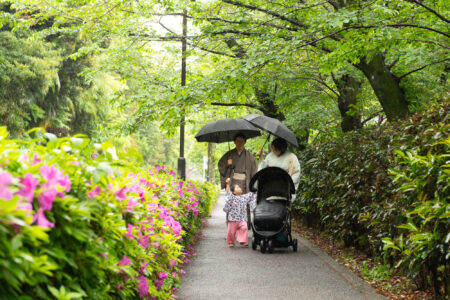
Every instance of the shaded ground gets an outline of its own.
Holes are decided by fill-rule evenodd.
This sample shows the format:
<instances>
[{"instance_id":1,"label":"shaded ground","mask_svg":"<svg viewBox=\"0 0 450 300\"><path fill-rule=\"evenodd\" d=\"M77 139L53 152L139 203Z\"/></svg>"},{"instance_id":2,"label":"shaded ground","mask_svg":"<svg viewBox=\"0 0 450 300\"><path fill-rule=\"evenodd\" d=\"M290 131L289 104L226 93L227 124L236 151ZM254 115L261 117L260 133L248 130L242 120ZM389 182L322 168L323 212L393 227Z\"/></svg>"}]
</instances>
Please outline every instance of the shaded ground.
<instances>
[{"instance_id":1,"label":"shaded ground","mask_svg":"<svg viewBox=\"0 0 450 300\"><path fill-rule=\"evenodd\" d=\"M203 232L204 238L200 240L196 247L197 255L186 268L186 274L182 279L180 288L176 295L177 299L325 299L384 299L384 297L376 293L369 285L314 246L305 239L299 237L299 243L298 252L293 252L292 248L282 249L276 249L274 254L266 254L244 247L228 248L225 239L226 234L225 215L222 210L224 199L222 194Z\"/></svg>"}]
</instances>

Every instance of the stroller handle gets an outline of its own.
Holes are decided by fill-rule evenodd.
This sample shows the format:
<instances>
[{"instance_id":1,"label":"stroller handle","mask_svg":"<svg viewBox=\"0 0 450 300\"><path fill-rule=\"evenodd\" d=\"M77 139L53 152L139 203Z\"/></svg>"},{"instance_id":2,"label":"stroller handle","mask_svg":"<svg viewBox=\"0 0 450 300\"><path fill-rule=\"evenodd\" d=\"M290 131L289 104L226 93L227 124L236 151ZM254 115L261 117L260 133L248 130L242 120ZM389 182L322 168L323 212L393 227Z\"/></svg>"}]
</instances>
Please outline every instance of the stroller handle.
<instances>
[{"instance_id":1,"label":"stroller handle","mask_svg":"<svg viewBox=\"0 0 450 300\"><path fill-rule=\"evenodd\" d=\"M249 186L251 192L256 192L257 190L255 187L255 183L261 178L267 176L273 177L278 175L280 177L289 182L290 190L290 194L295 194L295 187L291 177L287 172L282 169L278 167L268 167L263 169L258 172L251 178Z\"/></svg>"}]
</instances>

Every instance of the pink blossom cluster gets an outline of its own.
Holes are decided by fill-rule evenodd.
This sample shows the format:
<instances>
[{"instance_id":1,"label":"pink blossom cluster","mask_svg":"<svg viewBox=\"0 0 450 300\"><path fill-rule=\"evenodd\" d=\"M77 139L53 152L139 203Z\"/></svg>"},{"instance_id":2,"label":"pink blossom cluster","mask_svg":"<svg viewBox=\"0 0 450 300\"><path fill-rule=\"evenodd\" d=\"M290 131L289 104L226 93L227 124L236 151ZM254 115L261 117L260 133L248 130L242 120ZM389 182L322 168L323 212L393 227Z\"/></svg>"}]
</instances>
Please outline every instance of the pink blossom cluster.
<instances>
[{"instance_id":1,"label":"pink blossom cluster","mask_svg":"<svg viewBox=\"0 0 450 300\"><path fill-rule=\"evenodd\" d=\"M15 209L27 211L30 216L33 211L33 202L36 192L36 190L39 186L38 202L39 206L37 212L33 215L33 219L32 223L36 223L38 226L47 228L54 227L54 223L50 222L46 219L45 212L52 210L53 203L56 197L64 198L65 192L71 191L71 182L68 176L61 172L54 166L42 165L39 170L43 181L41 185L39 180L34 177L32 173L26 173L23 178L15 179L9 172L5 171L0 172L0 199L5 200L11 200L14 195L20 196ZM24 160L32 165L41 163L39 156L35 154L32 161L25 155ZM12 192L18 188L18 192Z\"/></svg>"},{"instance_id":2,"label":"pink blossom cluster","mask_svg":"<svg viewBox=\"0 0 450 300\"><path fill-rule=\"evenodd\" d=\"M133 240L156 261L168 260L167 265L154 269L150 274L147 270L148 262L144 263L130 259L125 255L117 265L122 266L136 267L137 275L130 278L124 275L124 282L118 284L117 289L124 289L126 281L131 279L136 283L140 298L153 299L154 295L149 295L149 283L153 284L159 290L167 288L163 283L169 278L175 278L185 273L183 264L189 263L189 258L196 255L194 248L191 244L177 259L167 258L167 243L163 240L169 234L181 240L182 227L179 221L181 214L189 218L198 217L200 201L200 193L194 184L177 179L174 171L169 170L164 166L158 166L148 171L150 178L129 172L122 182L122 186L117 186L118 181L113 181L104 192L100 187L94 187L86 194L91 198L95 198L102 192L112 195L117 200L116 205L120 206L124 212L130 213L132 217L131 223L127 225L123 234L126 239ZM147 214L142 215L142 207L146 210ZM174 178L167 183L167 176ZM182 261L181 265L177 265L177 261Z\"/></svg>"}]
</instances>

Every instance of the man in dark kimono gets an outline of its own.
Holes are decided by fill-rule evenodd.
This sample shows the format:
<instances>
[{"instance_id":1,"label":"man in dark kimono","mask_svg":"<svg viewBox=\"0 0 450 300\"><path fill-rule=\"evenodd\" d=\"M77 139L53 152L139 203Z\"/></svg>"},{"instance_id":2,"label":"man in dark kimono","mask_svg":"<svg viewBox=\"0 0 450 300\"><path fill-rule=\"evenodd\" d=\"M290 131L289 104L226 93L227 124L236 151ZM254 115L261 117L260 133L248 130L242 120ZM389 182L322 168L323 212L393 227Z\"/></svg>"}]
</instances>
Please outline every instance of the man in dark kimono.
<instances>
[{"instance_id":1,"label":"man in dark kimono","mask_svg":"<svg viewBox=\"0 0 450 300\"><path fill-rule=\"evenodd\" d=\"M234 138L235 148L225 153L219 161L218 165L220 176L221 188L226 188L226 179L231 177L231 185L238 184L244 193L248 193L250 180L257 171L257 167L255 159L251 152L244 148L246 141L246 136L238 132ZM249 208L247 208L248 222L248 227L250 230L250 213Z\"/></svg>"}]
</instances>

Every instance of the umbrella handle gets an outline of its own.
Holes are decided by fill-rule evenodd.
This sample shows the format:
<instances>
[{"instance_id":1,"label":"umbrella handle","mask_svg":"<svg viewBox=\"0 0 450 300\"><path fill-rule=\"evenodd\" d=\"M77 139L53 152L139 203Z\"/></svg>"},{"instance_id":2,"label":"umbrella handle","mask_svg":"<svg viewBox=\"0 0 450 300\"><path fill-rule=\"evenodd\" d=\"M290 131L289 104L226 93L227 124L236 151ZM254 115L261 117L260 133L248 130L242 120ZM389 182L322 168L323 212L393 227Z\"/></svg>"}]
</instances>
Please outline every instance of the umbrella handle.
<instances>
[{"instance_id":1,"label":"umbrella handle","mask_svg":"<svg viewBox=\"0 0 450 300\"><path fill-rule=\"evenodd\" d=\"M262 157L263 150L266 144L269 140L271 136L270 132L268 136L268 137L265 141L262 147L261 148L261 155Z\"/></svg>"},{"instance_id":2,"label":"umbrella handle","mask_svg":"<svg viewBox=\"0 0 450 300\"><path fill-rule=\"evenodd\" d=\"M264 149L264 147L269 140L271 136L270 132L268 136L268 137L264 143L261 149Z\"/></svg>"}]
</instances>

